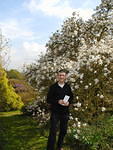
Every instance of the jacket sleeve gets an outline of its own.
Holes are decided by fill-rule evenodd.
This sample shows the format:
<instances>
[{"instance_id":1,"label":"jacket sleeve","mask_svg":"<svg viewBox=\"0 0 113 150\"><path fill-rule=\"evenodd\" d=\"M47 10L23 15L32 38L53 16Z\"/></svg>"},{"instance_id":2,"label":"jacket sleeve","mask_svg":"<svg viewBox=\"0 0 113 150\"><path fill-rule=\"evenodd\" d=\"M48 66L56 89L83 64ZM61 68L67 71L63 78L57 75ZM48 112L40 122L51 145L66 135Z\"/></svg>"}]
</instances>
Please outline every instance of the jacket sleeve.
<instances>
[{"instance_id":1,"label":"jacket sleeve","mask_svg":"<svg viewBox=\"0 0 113 150\"><path fill-rule=\"evenodd\" d=\"M55 94L54 90L55 91L54 87L52 86L50 86L50 87L47 94L47 100L46 98L47 103L51 104L55 104L58 103L55 99L54 95L55 96L54 92Z\"/></svg>"},{"instance_id":2,"label":"jacket sleeve","mask_svg":"<svg viewBox=\"0 0 113 150\"><path fill-rule=\"evenodd\" d=\"M69 87L69 91L70 95L69 102L71 105L73 102L73 95L70 85Z\"/></svg>"}]
</instances>

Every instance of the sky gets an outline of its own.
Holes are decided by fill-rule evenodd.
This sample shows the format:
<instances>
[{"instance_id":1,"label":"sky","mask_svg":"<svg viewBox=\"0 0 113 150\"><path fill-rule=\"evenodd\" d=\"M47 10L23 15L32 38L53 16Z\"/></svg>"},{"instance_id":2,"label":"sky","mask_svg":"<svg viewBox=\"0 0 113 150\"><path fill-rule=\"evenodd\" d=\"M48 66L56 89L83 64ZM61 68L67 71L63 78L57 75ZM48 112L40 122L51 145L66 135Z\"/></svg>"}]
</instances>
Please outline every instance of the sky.
<instances>
[{"instance_id":1,"label":"sky","mask_svg":"<svg viewBox=\"0 0 113 150\"><path fill-rule=\"evenodd\" d=\"M5 37L9 39L10 50L9 51L10 60L7 69L15 69L22 70L23 66L23 64L30 64L34 62L38 58L39 58L41 53L45 53L46 51L45 45L48 41L51 35L58 29L60 29L63 22L66 18L72 15L72 12L76 11L85 20L89 19L94 12L94 10L101 2L101 0L0 0L0 30Z\"/></svg>"}]
</instances>

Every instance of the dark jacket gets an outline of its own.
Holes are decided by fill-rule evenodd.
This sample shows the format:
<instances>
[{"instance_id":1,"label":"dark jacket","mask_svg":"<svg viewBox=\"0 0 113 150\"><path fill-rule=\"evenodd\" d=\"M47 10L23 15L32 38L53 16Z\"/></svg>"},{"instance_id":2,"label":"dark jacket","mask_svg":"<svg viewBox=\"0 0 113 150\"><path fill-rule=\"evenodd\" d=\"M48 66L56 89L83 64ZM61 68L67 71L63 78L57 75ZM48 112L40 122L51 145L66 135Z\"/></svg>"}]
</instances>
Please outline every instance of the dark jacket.
<instances>
[{"instance_id":1,"label":"dark jacket","mask_svg":"<svg viewBox=\"0 0 113 150\"><path fill-rule=\"evenodd\" d=\"M52 112L68 114L69 112L69 106L63 106L59 104L58 103L59 100L63 99L65 95L66 95L70 96L69 100L69 104L71 104L73 99L73 94L70 87L68 83L65 83L64 87L62 89L58 84L58 82L56 82L56 83L50 86L47 96L47 103L51 104L51 110Z\"/></svg>"}]
</instances>

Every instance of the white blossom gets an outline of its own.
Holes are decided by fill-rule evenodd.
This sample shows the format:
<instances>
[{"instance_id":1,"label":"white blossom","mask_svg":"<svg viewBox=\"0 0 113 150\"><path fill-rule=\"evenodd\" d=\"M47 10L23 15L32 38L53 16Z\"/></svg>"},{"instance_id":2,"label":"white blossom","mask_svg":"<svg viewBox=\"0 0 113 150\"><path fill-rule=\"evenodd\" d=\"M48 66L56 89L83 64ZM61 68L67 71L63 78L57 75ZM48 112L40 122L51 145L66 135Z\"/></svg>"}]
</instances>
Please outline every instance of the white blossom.
<instances>
[{"instance_id":1,"label":"white blossom","mask_svg":"<svg viewBox=\"0 0 113 150\"><path fill-rule=\"evenodd\" d=\"M77 95L76 97L77 101L79 98Z\"/></svg>"},{"instance_id":2,"label":"white blossom","mask_svg":"<svg viewBox=\"0 0 113 150\"><path fill-rule=\"evenodd\" d=\"M84 75L83 73L81 74L80 75L80 79L83 79Z\"/></svg>"},{"instance_id":3,"label":"white blossom","mask_svg":"<svg viewBox=\"0 0 113 150\"><path fill-rule=\"evenodd\" d=\"M104 97L104 95L100 95L100 98L103 99Z\"/></svg>"},{"instance_id":4,"label":"white blossom","mask_svg":"<svg viewBox=\"0 0 113 150\"><path fill-rule=\"evenodd\" d=\"M89 83L90 87L92 84L93 83Z\"/></svg>"},{"instance_id":5,"label":"white blossom","mask_svg":"<svg viewBox=\"0 0 113 150\"><path fill-rule=\"evenodd\" d=\"M102 112L103 112L107 109L105 107L102 107Z\"/></svg>"},{"instance_id":6,"label":"white blossom","mask_svg":"<svg viewBox=\"0 0 113 150\"><path fill-rule=\"evenodd\" d=\"M78 89L79 87L79 85L75 85L75 89Z\"/></svg>"},{"instance_id":7,"label":"white blossom","mask_svg":"<svg viewBox=\"0 0 113 150\"><path fill-rule=\"evenodd\" d=\"M97 94L98 98L100 95L101 94Z\"/></svg>"},{"instance_id":8,"label":"white blossom","mask_svg":"<svg viewBox=\"0 0 113 150\"><path fill-rule=\"evenodd\" d=\"M83 126L87 126L87 123L83 123Z\"/></svg>"},{"instance_id":9,"label":"white blossom","mask_svg":"<svg viewBox=\"0 0 113 150\"><path fill-rule=\"evenodd\" d=\"M87 85L86 84L85 89L88 89L89 86Z\"/></svg>"},{"instance_id":10,"label":"white blossom","mask_svg":"<svg viewBox=\"0 0 113 150\"><path fill-rule=\"evenodd\" d=\"M78 108L81 107L81 103L79 102L77 102L76 105Z\"/></svg>"},{"instance_id":11,"label":"white blossom","mask_svg":"<svg viewBox=\"0 0 113 150\"><path fill-rule=\"evenodd\" d=\"M75 139L79 139L79 137L77 134L75 135L74 136Z\"/></svg>"},{"instance_id":12,"label":"white blossom","mask_svg":"<svg viewBox=\"0 0 113 150\"><path fill-rule=\"evenodd\" d=\"M99 79L95 78L97 79L94 79L95 84L97 84L99 81Z\"/></svg>"},{"instance_id":13,"label":"white blossom","mask_svg":"<svg viewBox=\"0 0 113 150\"><path fill-rule=\"evenodd\" d=\"M75 118L76 121L78 121L78 118Z\"/></svg>"}]
</instances>

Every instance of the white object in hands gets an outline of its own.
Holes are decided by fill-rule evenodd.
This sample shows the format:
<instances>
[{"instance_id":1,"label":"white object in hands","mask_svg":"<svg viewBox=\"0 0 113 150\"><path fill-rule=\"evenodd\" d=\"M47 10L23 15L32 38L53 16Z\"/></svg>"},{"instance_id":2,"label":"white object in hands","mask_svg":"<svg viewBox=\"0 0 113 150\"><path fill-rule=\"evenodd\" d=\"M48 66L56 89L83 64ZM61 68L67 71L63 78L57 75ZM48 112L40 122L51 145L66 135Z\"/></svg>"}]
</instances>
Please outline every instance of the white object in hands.
<instances>
[{"instance_id":1,"label":"white object in hands","mask_svg":"<svg viewBox=\"0 0 113 150\"><path fill-rule=\"evenodd\" d=\"M65 95L64 99L62 100L66 103L67 103L70 97L71 96Z\"/></svg>"}]
</instances>

